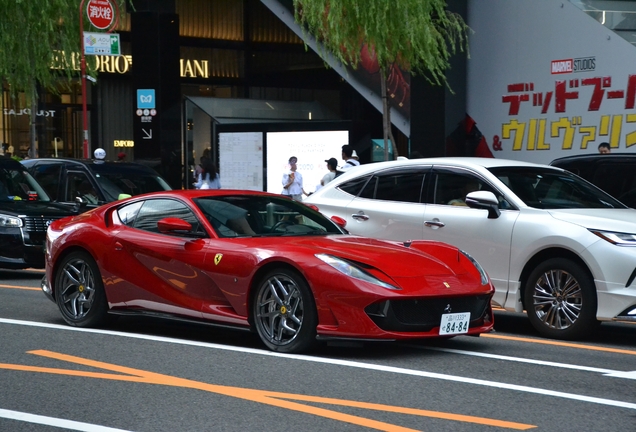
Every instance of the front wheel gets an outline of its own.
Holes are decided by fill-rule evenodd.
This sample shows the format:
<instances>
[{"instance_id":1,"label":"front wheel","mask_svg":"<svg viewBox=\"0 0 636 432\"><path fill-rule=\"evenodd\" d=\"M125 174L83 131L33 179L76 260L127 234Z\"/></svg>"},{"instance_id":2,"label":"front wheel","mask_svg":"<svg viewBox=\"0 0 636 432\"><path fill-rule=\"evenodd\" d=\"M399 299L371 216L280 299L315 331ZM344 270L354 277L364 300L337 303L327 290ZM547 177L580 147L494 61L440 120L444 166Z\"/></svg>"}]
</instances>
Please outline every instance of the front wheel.
<instances>
[{"instance_id":1,"label":"front wheel","mask_svg":"<svg viewBox=\"0 0 636 432\"><path fill-rule=\"evenodd\" d=\"M573 340L579 339L595 330L598 324L596 319L597 305L597 298L594 282L590 275L579 265L570 260L562 258L554 258L545 261L538 265L530 275L526 283L524 294L525 307L531 323L540 334L549 338Z\"/></svg>"},{"instance_id":2,"label":"front wheel","mask_svg":"<svg viewBox=\"0 0 636 432\"><path fill-rule=\"evenodd\" d=\"M303 277L296 271L288 269L279 269L270 272L262 279L257 288L252 307L253 321L260 339L270 350L285 353L297 353L308 350L315 344L316 338L317 314L312 293Z\"/></svg>"},{"instance_id":3,"label":"front wheel","mask_svg":"<svg viewBox=\"0 0 636 432\"><path fill-rule=\"evenodd\" d=\"M60 264L55 277L55 294L56 302L66 323L72 326L81 327L89 327L102 325L108 321L107 307L107 301L100 273L96 263L92 257L86 252L77 251L66 256Z\"/></svg>"}]
</instances>

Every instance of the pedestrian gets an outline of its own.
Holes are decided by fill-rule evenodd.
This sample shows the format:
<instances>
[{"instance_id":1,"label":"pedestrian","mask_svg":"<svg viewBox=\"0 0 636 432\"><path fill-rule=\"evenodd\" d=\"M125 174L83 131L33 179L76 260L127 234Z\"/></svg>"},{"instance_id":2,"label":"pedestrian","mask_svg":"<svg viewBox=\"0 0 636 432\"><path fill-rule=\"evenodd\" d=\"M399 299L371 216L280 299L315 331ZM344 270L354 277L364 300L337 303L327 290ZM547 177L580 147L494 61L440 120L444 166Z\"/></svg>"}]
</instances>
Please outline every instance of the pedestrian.
<instances>
[{"instance_id":1,"label":"pedestrian","mask_svg":"<svg viewBox=\"0 0 636 432\"><path fill-rule=\"evenodd\" d=\"M360 162L352 157L355 150L351 147L353 146L347 144L342 146L342 158L345 162L341 168L340 166L340 171L345 171L355 166L359 166Z\"/></svg>"},{"instance_id":2,"label":"pedestrian","mask_svg":"<svg viewBox=\"0 0 636 432\"><path fill-rule=\"evenodd\" d=\"M323 186L333 180L336 176L337 164L338 162L336 158L331 158L327 160L324 161L327 162L327 167L329 171L329 172L325 174L321 180L320 185Z\"/></svg>"},{"instance_id":3,"label":"pedestrian","mask_svg":"<svg viewBox=\"0 0 636 432\"><path fill-rule=\"evenodd\" d=\"M220 176L217 170L216 166L212 160L208 157L201 157L201 170L198 175L197 182L193 184L196 189L221 189Z\"/></svg>"},{"instance_id":4,"label":"pedestrian","mask_svg":"<svg viewBox=\"0 0 636 432\"><path fill-rule=\"evenodd\" d=\"M611 148L609 143L607 142L603 142L598 145L598 152L601 154L607 154L611 153Z\"/></svg>"},{"instance_id":5,"label":"pedestrian","mask_svg":"<svg viewBox=\"0 0 636 432\"><path fill-rule=\"evenodd\" d=\"M290 196L293 200L302 201L302 196L303 194L307 195L303 187L303 181L302 174L297 171L297 158L293 156L288 159L290 170L283 175L282 182L283 188L282 195Z\"/></svg>"},{"instance_id":6,"label":"pedestrian","mask_svg":"<svg viewBox=\"0 0 636 432\"><path fill-rule=\"evenodd\" d=\"M194 170L193 177L195 181L198 181L199 175L202 171L202 165L201 163L196 166ZM211 156L211 152L210 148L205 148L202 153L200 160L202 161L204 157L205 158L210 158Z\"/></svg>"}]
</instances>

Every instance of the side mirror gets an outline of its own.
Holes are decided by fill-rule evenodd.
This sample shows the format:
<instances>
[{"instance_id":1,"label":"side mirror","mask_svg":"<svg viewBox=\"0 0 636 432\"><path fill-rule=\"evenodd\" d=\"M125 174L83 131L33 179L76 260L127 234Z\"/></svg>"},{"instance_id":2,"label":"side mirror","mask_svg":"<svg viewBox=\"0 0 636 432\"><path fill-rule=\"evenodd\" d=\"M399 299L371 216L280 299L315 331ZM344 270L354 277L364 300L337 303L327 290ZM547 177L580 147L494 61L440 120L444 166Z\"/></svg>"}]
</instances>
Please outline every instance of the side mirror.
<instances>
[{"instance_id":1,"label":"side mirror","mask_svg":"<svg viewBox=\"0 0 636 432\"><path fill-rule=\"evenodd\" d=\"M176 231L184 231L188 232L192 230L192 225L183 219L170 217L159 220L157 224L160 233L170 233Z\"/></svg>"},{"instance_id":2,"label":"side mirror","mask_svg":"<svg viewBox=\"0 0 636 432\"><path fill-rule=\"evenodd\" d=\"M494 193L487 191L478 191L467 194L465 202L468 207L478 209L484 209L488 211L488 218L494 219L499 217L501 213L498 207L499 203Z\"/></svg>"},{"instance_id":3,"label":"side mirror","mask_svg":"<svg viewBox=\"0 0 636 432\"><path fill-rule=\"evenodd\" d=\"M330 218L335 224L344 229L345 228L347 223L346 220L338 216L335 216L335 215Z\"/></svg>"}]
</instances>

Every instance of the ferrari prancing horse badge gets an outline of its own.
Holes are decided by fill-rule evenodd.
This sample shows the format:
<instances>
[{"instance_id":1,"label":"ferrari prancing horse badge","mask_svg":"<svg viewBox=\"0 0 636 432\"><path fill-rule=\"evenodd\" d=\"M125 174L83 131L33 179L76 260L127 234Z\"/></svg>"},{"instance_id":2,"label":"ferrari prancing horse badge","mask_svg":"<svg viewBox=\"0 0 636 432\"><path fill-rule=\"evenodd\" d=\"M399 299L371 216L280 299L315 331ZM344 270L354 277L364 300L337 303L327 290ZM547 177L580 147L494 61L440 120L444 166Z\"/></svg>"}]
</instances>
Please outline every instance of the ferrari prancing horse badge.
<instances>
[{"instance_id":1,"label":"ferrari prancing horse badge","mask_svg":"<svg viewBox=\"0 0 636 432\"><path fill-rule=\"evenodd\" d=\"M214 261L215 265L218 265L220 262L223 256L223 254L219 253L218 252L215 256Z\"/></svg>"}]
</instances>

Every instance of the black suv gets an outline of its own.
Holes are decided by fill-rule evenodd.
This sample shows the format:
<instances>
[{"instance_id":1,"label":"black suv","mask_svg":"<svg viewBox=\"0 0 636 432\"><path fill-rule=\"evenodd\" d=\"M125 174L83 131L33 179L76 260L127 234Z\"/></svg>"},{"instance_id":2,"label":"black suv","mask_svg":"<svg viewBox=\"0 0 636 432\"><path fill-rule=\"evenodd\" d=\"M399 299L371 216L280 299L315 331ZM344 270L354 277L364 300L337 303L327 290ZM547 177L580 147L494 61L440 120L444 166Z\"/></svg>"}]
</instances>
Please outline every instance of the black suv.
<instances>
[{"instance_id":1,"label":"black suv","mask_svg":"<svg viewBox=\"0 0 636 432\"><path fill-rule=\"evenodd\" d=\"M625 204L630 207L636 208L636 154L632 153L613 153L609 154L580 155L564 157L552 161L550 165L565 169L587 180Z\"/></svg>"},{"instance_id":2,"label":"black suv","mask_svg":"<svg viewBox=\"0 0 636 432\"><path fill-rule=\"evenodd\" d=\"M78 206L71 207L51 202L50 198L44 190L18 161L0 155L0 268L13 269L44 268L44 246L47 227L53 220L72 215L77 214Z\"/></svg>"},{"instance_id":3,"label":"black suv","mask_svg":"<svg viewBox=\"0 0 636 432\"><path fill-rule=\"evenodd\" d=\"M23 159L22 163L53 200L60 203L73 204L79 201L85 206L90 208L130 196L150 192L167 190L171 189L165 180L155 171L151 168L137 163L115 162L99 160L87 160L56 158Z\"/></svg>"}]
</instances>

